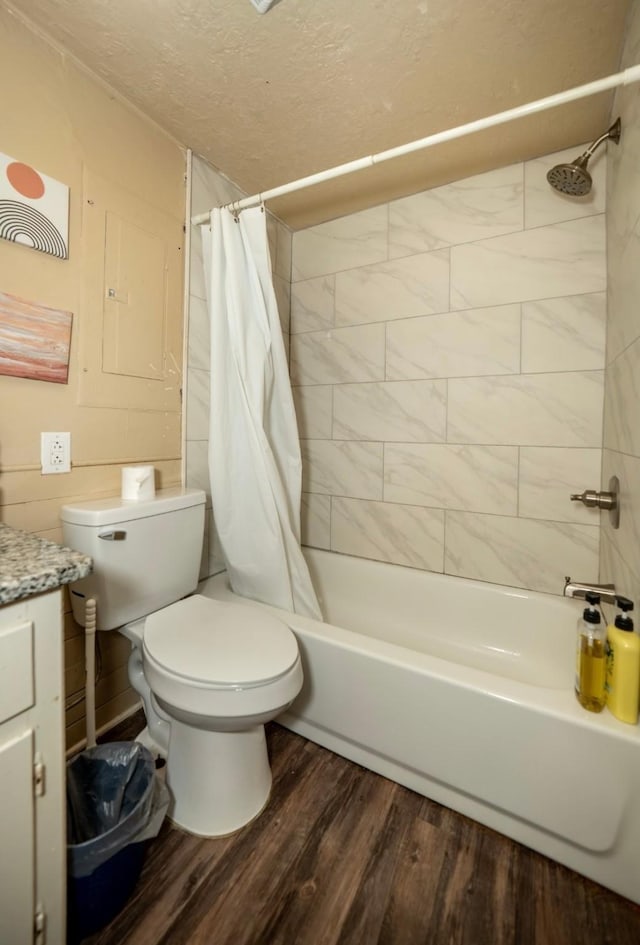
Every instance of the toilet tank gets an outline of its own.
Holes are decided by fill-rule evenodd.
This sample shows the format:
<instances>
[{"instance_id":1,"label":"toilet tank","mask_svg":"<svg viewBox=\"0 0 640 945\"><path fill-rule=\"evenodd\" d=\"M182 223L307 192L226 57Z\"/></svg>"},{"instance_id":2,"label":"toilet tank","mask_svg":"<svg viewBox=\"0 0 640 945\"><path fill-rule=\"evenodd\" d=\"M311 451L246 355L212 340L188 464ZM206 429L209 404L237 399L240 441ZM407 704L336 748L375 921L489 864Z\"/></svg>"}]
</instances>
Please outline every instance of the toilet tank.
<instances>
[{"instance_id":1,"label":"toilet tank","mask_svg":"<svg viewBox=\"0 0 640 945\"><path fill-rule=\"evenodd\" d=\"M90 576L70 585L70 595L75 619L84 627L85 621L85 599L92 597L97 601L97 627L101 630L114 629L176 601L194 591L198 583L203 544L205 505L204 491L177 487L159 491L153 499L142 501L126 501L118 497L68 504L61 508L64 545L92 556L94 569Z\"/></svg>"}]
</instances>

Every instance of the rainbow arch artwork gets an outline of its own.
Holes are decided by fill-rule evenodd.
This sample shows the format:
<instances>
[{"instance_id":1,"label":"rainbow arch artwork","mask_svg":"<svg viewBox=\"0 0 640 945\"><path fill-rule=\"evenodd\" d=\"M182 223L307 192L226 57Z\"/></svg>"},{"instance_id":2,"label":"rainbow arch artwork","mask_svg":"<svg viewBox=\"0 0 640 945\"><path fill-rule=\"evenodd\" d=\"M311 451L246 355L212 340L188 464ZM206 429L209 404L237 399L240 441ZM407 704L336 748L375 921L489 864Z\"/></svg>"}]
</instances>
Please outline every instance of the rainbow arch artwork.
<instances>
[{"instance_id":1,"label":"rainbow arch artwork","mask_svg":"<svg viewBox=\"0 0 640 945\"><path fill-rule=\"evenodd\" d=\"M69 190L67 186L40 172L31 166L0 152L0 237L39 251L64 259L68 258Z\"/></svg>"}]
</instances>

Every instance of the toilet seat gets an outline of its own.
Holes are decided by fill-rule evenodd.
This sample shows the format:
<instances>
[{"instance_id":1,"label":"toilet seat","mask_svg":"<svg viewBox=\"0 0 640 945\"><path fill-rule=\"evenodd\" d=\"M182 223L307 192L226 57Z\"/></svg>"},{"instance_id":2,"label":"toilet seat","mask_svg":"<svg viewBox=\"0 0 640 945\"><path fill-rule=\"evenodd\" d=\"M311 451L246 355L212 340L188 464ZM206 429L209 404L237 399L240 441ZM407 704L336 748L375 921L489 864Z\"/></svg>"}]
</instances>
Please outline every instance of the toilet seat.
<instances>
[{"instance_id":1,"label":"toilet seat","mask_svg":"<svg viewBox=\"0 0 640 945\"><path fill-rule=\"evenodd\" d=\"M199 687L226 690L242 690L271 685L289 674L299 659L297 643L292 631L273 615L237 604L215 600L194 594L146 617L143 639L143 654L162 674Z\"/></svg>"}]
</instances>

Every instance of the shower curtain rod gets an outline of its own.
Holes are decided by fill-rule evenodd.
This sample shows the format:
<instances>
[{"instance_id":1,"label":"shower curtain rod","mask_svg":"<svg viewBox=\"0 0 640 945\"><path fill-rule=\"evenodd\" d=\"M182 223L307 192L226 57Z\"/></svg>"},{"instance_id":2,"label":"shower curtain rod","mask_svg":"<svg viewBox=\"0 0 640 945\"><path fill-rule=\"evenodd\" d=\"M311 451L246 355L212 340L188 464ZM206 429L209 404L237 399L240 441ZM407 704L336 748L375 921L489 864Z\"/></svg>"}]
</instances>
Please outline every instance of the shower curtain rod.
<instances>
[{"instance_id":1,"label":"shower curtain rod","mask_svg":"<svg viewBox=\"0 0 640 945\"><path fill-rule=\"evenodd\" d=\"M640 65L636 65L601 79L480 119L365 157L351 161L225 205L230 210L237 211L260 204L267 200L299 190L417 151L523 117L556 107L563 104L600 93L621 85L628 85L640 81ZM204 213L192 217L191 224L198 225L210 223L210 213Z\"/></svg>"}]
</instances>

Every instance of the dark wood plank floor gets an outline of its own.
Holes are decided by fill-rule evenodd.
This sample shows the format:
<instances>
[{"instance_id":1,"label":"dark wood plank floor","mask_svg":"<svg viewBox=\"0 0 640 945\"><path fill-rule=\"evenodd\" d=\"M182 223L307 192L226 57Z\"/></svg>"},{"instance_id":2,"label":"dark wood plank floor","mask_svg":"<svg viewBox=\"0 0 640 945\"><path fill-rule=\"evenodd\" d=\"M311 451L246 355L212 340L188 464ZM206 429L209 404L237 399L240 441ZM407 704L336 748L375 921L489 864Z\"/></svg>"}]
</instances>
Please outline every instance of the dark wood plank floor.
<instances>
[{"instance_id":1,"label":"dark wood plank floor","mask_svg":"<svg viewBox=\"0 0 640 945\"><path fill-rule=\"evenodd\" d=\"M122 913L105 929L84 941L89 945L427 945L640 945L640 908L550 860L506 838L273 724L267 728L274 783L270 804L258 819L230 838L207 840L190 836L166 823L149 851L138 887ZM139 716L126 727L112 732L111 738L130 737L141 728Z\"/></svg>"}]
</instances>

